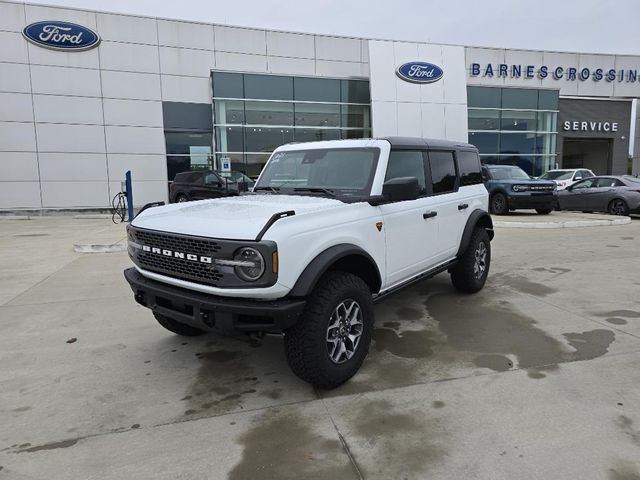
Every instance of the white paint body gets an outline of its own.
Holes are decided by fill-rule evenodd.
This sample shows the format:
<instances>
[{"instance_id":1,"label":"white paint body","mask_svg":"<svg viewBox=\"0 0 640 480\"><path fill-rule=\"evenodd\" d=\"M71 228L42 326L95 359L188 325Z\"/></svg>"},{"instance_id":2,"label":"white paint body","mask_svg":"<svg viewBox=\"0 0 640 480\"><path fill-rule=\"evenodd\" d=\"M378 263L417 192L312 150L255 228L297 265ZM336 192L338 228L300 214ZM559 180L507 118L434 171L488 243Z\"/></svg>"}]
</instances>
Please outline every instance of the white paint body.
<instances>
[{"instance_id":1,"label":"white paint body","mask_svg":"<svg viewBox=\"0 0 640 480\"><path fill-rule=\"evenodd\" d=\"M280 219L267 230L262 239L277 242L279 260L278 282L274 285L266 288L218 288L177 279L138 269L146 277L180 287L221 296L261 299L274 299L286 296L304 270L320 253L337 244L352 244L367 252L375 261L382 279L381 291L391 288L455 258L469 214L477 209L488 210L488 194L483 184L460 187L457 192L442 195L422 197L415 200L373 206L366 202L348 203L325 197L281 195L267 193L175 204L148 209L135 218L131 225L144 229L215 238L253 241L273 214L294 209L295 215ZM384 140L344 140L286 145L278 148L274 153L290 150L354 147L376 147L381 150L370 194L381 195L391 144ZM438 211L438 216L424 220L423 214L428 211ZM470 206L463 210L457 209L462 202ZM379 222L384 223L381 231L375 225Z\"/></svg>"}]
</instances>

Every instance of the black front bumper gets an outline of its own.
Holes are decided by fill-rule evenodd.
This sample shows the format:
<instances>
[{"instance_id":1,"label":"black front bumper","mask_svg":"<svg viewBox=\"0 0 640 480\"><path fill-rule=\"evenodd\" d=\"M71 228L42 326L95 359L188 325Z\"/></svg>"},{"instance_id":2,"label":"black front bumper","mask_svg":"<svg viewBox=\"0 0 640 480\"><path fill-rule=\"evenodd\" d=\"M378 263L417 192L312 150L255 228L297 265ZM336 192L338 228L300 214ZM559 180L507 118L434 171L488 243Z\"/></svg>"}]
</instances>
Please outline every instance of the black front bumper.
<instances>
[{"instance_id":1,"label":"black front bumper","mask_svg":"<svg viewBox=\"0 0 640 480\"><path fill-rule=\"evenodd\" d=\"M280 333L296 323L307 302L303 299L290 299L286 298L269 301L261 301L238 298L215 296L170 285L146 278L133 267L124 271L125 278L133 290L135 300L141 305L151 309L155 313L163 315L185 324L207 331L215 331L226 334L236 334L240 332L255 332Z\"/></svg>"},{"instance_id":2,"label":"black front bumper","mask_svg":"<svg viewBox=\"0 0 640 480\"><path fill-rule=\"evenodd\" d=\"M513 194L513 193L508 196L508 204L510 209L554 209L557 205L557 194Z\"/></svg>"}]
</instances>

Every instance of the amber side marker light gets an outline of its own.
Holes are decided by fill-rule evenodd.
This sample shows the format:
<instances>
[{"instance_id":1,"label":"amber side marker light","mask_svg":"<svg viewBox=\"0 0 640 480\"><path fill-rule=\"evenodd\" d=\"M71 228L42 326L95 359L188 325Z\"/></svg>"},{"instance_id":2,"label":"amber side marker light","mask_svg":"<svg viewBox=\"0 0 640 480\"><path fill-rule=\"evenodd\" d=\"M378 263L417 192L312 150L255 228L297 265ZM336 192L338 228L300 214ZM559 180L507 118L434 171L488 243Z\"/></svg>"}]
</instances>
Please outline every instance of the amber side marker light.
<instances>
[{"instance_id":1,"label":"amber side marker light","mask_svg":"<svg viewBox=\"0 0 640 480\"><path fill-rule=\"evenodd\" d=\"M277 251L274 251L272 254L272 272L274 273L278 273L278 255Z\"/></svg>"},{"instance_id":2,"label":"amber side marker light","mask_svg":"<svg viewBox=\"0 0 640 480\"><path fill-rule=\"evenodd\" d=\"M376 224L375 224L378 231L382 231L381 230L383 226L383 222L376 222Z\"/></svg>"}]
</instances>

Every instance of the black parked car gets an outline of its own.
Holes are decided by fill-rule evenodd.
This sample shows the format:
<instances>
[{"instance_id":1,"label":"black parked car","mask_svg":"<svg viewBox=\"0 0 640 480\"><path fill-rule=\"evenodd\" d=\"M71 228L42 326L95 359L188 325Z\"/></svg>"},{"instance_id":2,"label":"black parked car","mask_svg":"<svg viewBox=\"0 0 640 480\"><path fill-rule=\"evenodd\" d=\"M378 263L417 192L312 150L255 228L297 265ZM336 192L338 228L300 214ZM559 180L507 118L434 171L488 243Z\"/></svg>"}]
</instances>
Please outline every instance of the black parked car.
<instances>
[{"instance_id":1,"label":"black parked car","mask_svg":"<svg viewBox=\"0 0 640 480\"><path fill-rule=\"evenodd\" d=\"M482 169L484 183L489 193L489 206L491 213L500 215L507 214L510 210L523 209L534 209L540 214L548 214L557 206L556 183L552 181L546 181L531 178L527 173L517 166L503 165L484 165Z\"/></svg>"},{"instance_id":2,"label":"black parked car","mask_svg":"<svg viewBox=\"0 0 640 480\"><path fill-rule=\"evenodd\" d=\"M586 212L591 212L595 211L604 212L614 215L626 215L630 213L640 213L640 178L629 176L599 176L580 181L566 188L558 193L559 208L563 210L574 210Z\"/></svg>"},{"instance_id":3,"label":"black parked car","mask_svg":"<svg viewBox=\"0 0 640 480\"><path fill-rule=\"evenodd\" d=\"M188 201L237 195L253 186L255 182L241 172L224 172L208 170L201 170L199 171L190 171L178 173L170 186L169 193L169 199L170 203L184 202Z\"/></svg>"}]
</instances>

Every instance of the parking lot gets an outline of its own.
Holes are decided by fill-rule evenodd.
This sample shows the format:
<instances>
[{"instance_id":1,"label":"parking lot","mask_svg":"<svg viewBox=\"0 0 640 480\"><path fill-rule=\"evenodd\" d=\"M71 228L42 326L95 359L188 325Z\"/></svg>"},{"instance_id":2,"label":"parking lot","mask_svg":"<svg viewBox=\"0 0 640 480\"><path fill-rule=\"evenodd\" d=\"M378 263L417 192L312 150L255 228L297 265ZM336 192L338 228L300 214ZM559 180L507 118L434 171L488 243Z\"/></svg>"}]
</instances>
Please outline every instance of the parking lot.
<instances>
[{"instance_id":1,"label":"parking lot","mask_svg":"<svg viewBox=\"0 0 640 480\"><path fill-rule=\"evenodd\" d=\"M486 289L471 297L455 293L446 274L418 284L377 304L374 342L361 371L348 383L334 391L317 391L296 378L287 367L281 338L233 339L209 336L182 339L158 326L148 310L135 304L121 271L130 264L126 252L86 254L73 252L73 244L115 244L124 240L124 227L104 218L41 217L25 220L0 218L0 479L487 479L640 479L640 218L626 225L559 229L499 228L493 246L493 261Z\"/></svg>"}]
</instances>

